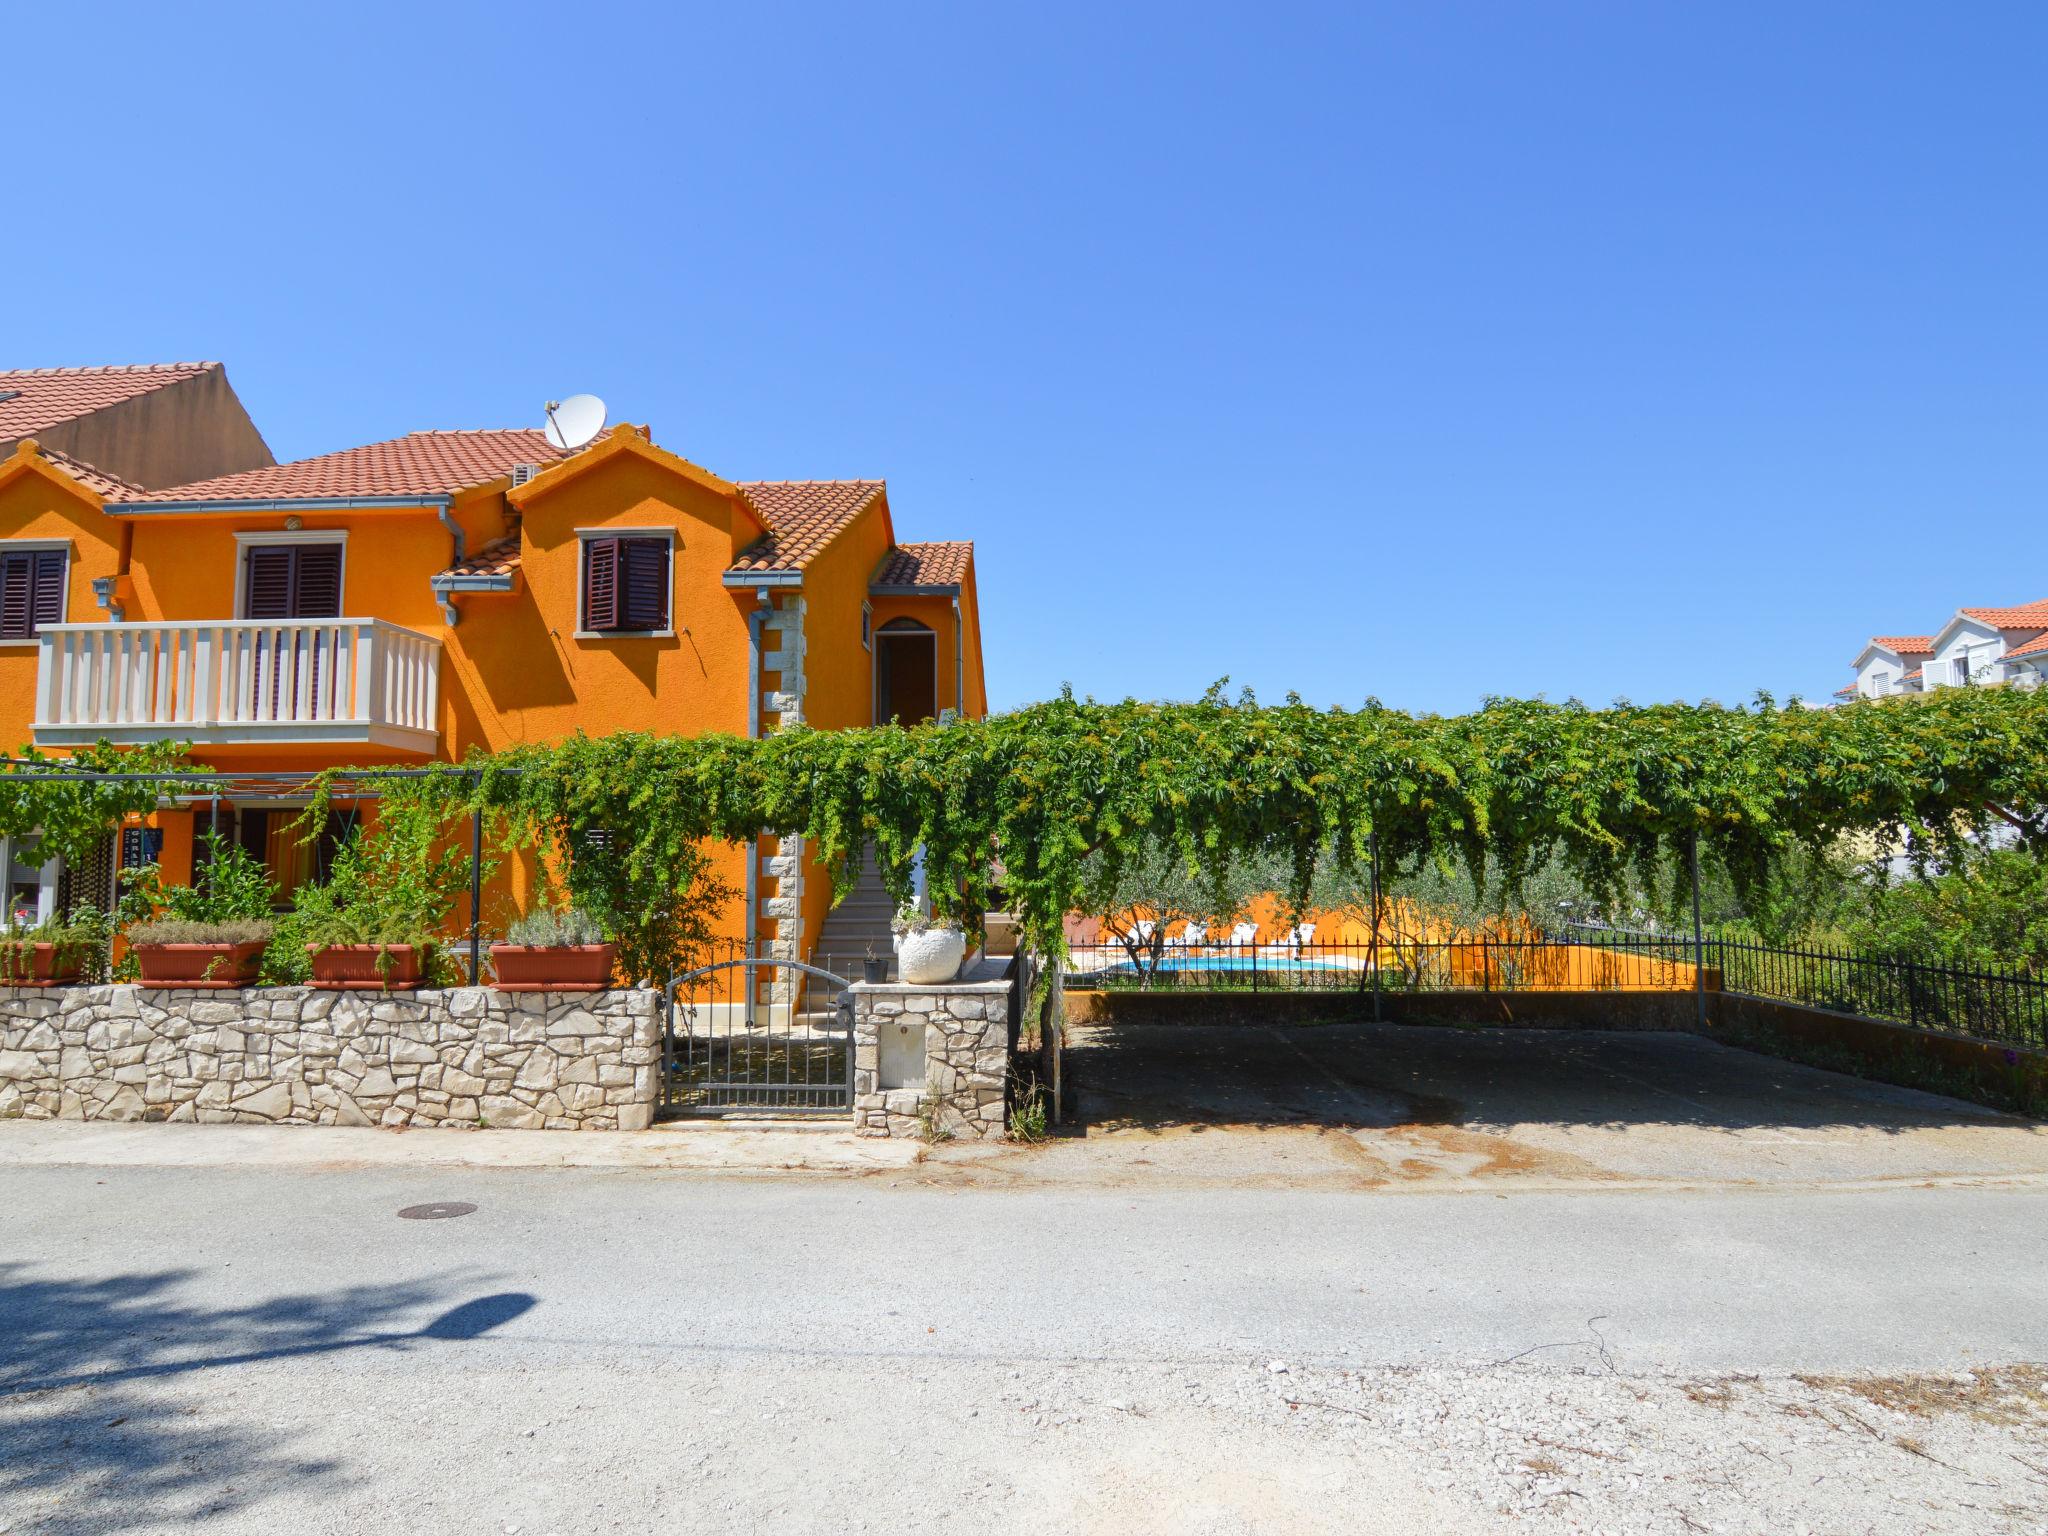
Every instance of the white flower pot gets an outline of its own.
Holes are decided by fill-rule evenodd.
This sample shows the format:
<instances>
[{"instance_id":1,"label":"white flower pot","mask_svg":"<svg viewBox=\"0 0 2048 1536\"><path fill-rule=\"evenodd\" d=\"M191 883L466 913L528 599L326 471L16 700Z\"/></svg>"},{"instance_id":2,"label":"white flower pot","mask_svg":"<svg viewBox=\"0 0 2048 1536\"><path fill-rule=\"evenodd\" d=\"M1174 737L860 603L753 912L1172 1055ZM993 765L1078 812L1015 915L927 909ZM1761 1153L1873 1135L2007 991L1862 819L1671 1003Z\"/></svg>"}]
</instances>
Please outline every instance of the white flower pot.
<instances>
[{"instance_id":1,"label":"white flower pot","mask_svg":"<svg viewBox=\"0 0 2048 1536\"><path fill-rule=\"evenodd\" d=\"M899 981L916 986L951 982L958 972L965 954L965 934L957 929L936 927L905 932L896 937Z\"/></svg>"}]
</instances>

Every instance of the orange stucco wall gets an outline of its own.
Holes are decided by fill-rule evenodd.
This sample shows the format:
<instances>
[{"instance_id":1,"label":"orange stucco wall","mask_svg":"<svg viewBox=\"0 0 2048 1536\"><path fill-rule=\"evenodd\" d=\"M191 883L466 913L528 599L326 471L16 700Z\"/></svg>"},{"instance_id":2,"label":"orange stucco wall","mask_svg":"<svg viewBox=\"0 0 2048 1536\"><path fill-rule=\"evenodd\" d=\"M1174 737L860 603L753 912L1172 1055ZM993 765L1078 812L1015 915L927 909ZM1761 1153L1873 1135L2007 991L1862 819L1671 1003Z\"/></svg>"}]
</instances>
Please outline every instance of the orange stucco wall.
<instances>
[{"instance_id":1,"label":"orange stucco wall","mask_svg":"<svg viewBox=\"0 0 2048 1536\"><path fill-rule=\"evenodd\" d=\"M0 466L0 540L64 541L71 547L65 619L71 622L85 622L106 617L96 604L92 589L93 578L117 574L122 529L92 501L40 470L7 459ZM38 645L33 641L0 642L0 750L8 754L30 743L35 703Z\"/></svg>"},{"instance_id":2,"label":"orange stucco wall","mask_svg":"<svg viewBox=\"0 0 2048 1536\"><path fill-rule=\"evenodd\" d=\"M521 574L513 592L457 594L458 624L447 626L429 583L453 558L451 534L433 507L298 511L302 531L345 534L343 609L347 616L380 618L440 641L439 755L445 758L586 732L746 732L754 590L727 588L723 574L763 527L727 486L639 441L600 445L515 492L503 481L463 494L451 509L473 552L517 526L521 531ZM236 615L237 533L279 532L291 509L245 514L143 514L115 520L39 472L0 481L0 538L66 537L75 543L69 618L104 619L91 597L91 577L127 571L133 621L225 620ZM820 729L865 725L872 721L872 653L860 644L862 602L894 536L886 499L880 499L811 561L805 572L805 720ZM611 637L577 633L582 529L673 531L672 635ZM303 768L394 760L402 755L353 745L296 748L201 743L200 755L224 767ZM33 709L36 647L0 646L0 746L28 740ZM939 706L954 703L954 619L949 598L874 598L874 624L911 616L938 631ZM986 711L972 581L962 597L968 714ZM814 866L805 881L803 929L814 940L829 906L830 881ZM167 813L166 869L190 869L190 818ZM514 867L485 901L494 921L506 895L522 898L532 870ZM744 851L721 851L717 871L736 893L745 889ZM745 930L736 900L722 915L720 930L737 937ZM786 681L772 670L761 679L765 691ZM797 593L780 588L776 603L791 604Z\"/></svg>"}]
</instances>

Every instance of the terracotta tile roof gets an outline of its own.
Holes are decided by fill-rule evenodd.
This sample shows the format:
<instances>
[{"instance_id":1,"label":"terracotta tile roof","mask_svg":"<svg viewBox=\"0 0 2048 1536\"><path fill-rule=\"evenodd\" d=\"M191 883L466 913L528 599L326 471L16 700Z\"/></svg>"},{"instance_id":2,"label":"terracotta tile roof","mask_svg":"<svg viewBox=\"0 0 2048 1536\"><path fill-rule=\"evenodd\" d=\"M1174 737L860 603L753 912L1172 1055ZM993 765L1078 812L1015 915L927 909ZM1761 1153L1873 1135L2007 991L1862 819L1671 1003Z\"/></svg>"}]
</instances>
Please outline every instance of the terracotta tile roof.
<instances>
[{"instance_id":1,"label":"terracotta tile roof","mask_svg":"<svg viewBox=\"0 0 2048 1536\"><path fill-rule=\"evenodd\" d=\"M0 370L0 442L18 439L220 367L216 361L125 366Z\"/></svg>"},{"instance_id":2,"label":"terracotta tile roof","mask_svg":"<svg viewBox=\"0 0 2048 1536\"><path fill-rule=\"evenodd\" d=\"M743 483L738 487L771 531L742 552L728 569L732 572L801 570L886 489L883 481L784 481Z\"/></svg>"},{"instance_id":3,"label":"terracotta tile roof","mask_svg":"<svg viewBox=\"0 0 2048 1536\"><path fill-rule=\"evenodd\" d=\"M42 457L106 501L142 494L142 487L62 452L38 445L38 451Z\"/></svg>"},{"instance_id":4,"label":"terracotta tile roof","mask_svg":"<svg viewBox=\"0 0 2048 1536\"><path fill-rule=\"evenodd\" d=\"M1958 610L1961 614L2001 629L2019 629L2048 627L2048 599L2038 602L2011 607L1985 608L1963 608Z\"/></svg>"},{"instance_id":5,"label":"terracotta tile roof","mask_svg":"<svg viewBox=\"0 0 2048 1536\"><path fill-rule=\"evenodd\" d=\"M1902 682L1910 682L1923 678L1923 668L1915 667L1906 672L1902 678Z\"/></svg>"},{"instance_id":6,"label":"terracotta tile roof","mask_svg":"<svg viewBox=\"0 0 2048 1536\"><path fill-rule=\"evenodd\" d=\"M2024 659L2029 660L2036 657L2048 657L2048 631L2039 636L2007 651L2004 660Z\"/></svg>"},{"instance_id":7,"label":"terracotta tile roof","mask_svg":"<svg viewBox=\"0 0 2048 1536\"><path fill-rule=\"evenodd\" d=\"M448 495L505 475L521 463L549 463L563 456L538 430L529 429L422 431L383 442L151 492L129 499L144 506L168 502Z\"/></svg>"},{"instance_id":8,"label":"terracotta tile roof","mask_svg":"<svg viewBox=\"0 0 2048 1536\"><path fill-rule=\"evenodd\" d=\"M964 580L974 548L971 541L941 541L897 545L884 560L871 581L872 588L957 585Z\"/></svg>"},{"instance_id":9,"label":"terracotta tile roof","mask_svg":"<svg viewBox=\"0 0 2048 1536\"><path fill-rule=\"evenodd\" d=\"M521 544L519 535L515 533L486 545L461 562L452 565L439 574L444 577L506 577L518 572L521 564Z\"/></svg>"},{"instance_id":10,"label":"terracotta tile roof","mask_svg":"<svg viewBox=\"0 0 2048 1536\"><path fill-rule=\"evenodd\" d=\"M1933 651L1933 637L1922 635L1902 636L1873 636L1869 643L1892 651L1900 655L1931 655Z\"/></svg>"}]
</instances>

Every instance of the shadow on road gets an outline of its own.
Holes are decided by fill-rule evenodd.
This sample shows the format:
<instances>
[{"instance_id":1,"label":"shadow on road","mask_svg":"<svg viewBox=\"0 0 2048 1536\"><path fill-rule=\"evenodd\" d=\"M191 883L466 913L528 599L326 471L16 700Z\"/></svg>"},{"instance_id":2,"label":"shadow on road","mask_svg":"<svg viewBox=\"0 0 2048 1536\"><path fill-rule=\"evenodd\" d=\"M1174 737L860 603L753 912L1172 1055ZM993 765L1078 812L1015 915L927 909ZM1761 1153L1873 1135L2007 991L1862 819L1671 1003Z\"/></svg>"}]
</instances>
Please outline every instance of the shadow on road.
<instances>
[{"instance_id":1,"label":"shadow on road","mask_svg":"<svg viewBox=\"0 0 2048 1536\"><path fill-rule=\"evenodd\" d=\"M194 1270L168 1270L86 1279L40 1278L25 1264L0 1264L0 1530L76 1533L166 1528L289 1490L295 1503L342 1494L355 1480L337 1461L294 1454L289 1438L266 1425L237 1422L232 1388L171 1394L145 1390L162 1378L199 1377L226 1367L351 1351L401 1350L473 1340L528 1311L536 1299L522 1292L485 1294L448 1306L461 1281L346 1287L225 1308L194 1305L180 1297ZM421 1326L404 1322L437 1305L444 1309Z\"/></svg>"},{"instance_id":2,"label":"shadow on road","mask_svg":"<svg viewBox=\"0 0 2048 1536\"><path fill-rule=\"evenodd\" d=\"M1972 1104L1831 1073L1677 1033L1336 1023L1321 1025L1084 1025L1074 1031L1065 1059L1083 1126L1156 1129L1237 1126L1324 1126L1348 1130L1438 1126L1494 1127L1534 1123L1582 1126L1679 1125L1722 1129L1854 1127L1899 1132L1954 1125L2025 1124Z\"/></svg>"}]
</instances>

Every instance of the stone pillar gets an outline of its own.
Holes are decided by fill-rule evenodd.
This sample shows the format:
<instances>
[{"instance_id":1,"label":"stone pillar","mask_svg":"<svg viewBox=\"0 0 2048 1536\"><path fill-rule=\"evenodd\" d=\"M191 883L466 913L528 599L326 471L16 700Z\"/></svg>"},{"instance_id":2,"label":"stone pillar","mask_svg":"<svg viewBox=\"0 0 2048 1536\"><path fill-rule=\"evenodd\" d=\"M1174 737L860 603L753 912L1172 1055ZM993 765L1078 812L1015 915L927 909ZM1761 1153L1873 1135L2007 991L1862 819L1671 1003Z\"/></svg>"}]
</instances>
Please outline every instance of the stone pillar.
<instances>
[{"instance_id":1,"label":"stone pillar","mask_svg":"<svg viewBox=\"0 0 2048 1536\"><path fill-rule=\"evenodd\" d=\"M937 1136L970 1139L995 1139L1005 1135L1011 992L1006 960L992 958L972 967L964 978L947 984L854 983L855 1101L856 1133L872 1137Z\"/></svg>"}]
</instances>

